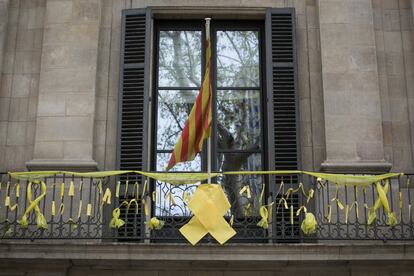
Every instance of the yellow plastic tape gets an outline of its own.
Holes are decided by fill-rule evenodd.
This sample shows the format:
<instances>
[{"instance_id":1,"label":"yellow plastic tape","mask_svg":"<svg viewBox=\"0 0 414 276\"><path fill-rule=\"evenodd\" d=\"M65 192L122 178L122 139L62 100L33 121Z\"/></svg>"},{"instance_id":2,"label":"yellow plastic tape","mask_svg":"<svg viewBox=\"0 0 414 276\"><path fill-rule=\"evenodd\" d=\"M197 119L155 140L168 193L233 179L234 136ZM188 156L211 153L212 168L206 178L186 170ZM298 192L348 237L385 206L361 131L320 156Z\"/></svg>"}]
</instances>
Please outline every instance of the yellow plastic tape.
<instances>
[{"instance_id":1,"label":"yellow plastic tape","mask_svg":"<svg viewBox=\"0 0 414 276\"><path fill-rule=\"evenodd\" d=\"M380 182L379 181L376 183L376 187L379 198L384 208L387 213L390 213L390 209L387 197L385 192Z\"/></svg>"},{"instance_id":2,"label":"yellow plastic tape","mask_svg":"<svg viewBox=\"0 0 414 276\"><path fill-rule=\"evenodd\" d=\"M265 186L266 185L262 184L262 188L259 198L259 205L262 205L263 201L264 194L265 190Z\"/></svg>"},{"instance_id":3,"label":"yellow plastic tape","mask_svg":"<svg viewBox=\"0 0 414 276\"><path fill-rule=\"evenodd\" d=\"M65 183L63 181L60 186L60 198L62 199L64 196L65 187Z\"/></svg>"},{"instance_id":4,"label":"yellow plastic tape","mask_svg":"<svg viewBox=\"0 0 414 276\"><path fill-rule=\"evenodd\" d=\"M116 188L115 197L118 198L119 198L120 183L120 181L117 181L116 184Z\"/></svg>"},{"instance_id":5,"label":"yellow plastic tape","mask_svg":"<svg viewBox=\"0 0 414 276\"><path fill-rule=\"evenodd\" d=\"M156 218L157 217L152 217L149 222L144 222L148 227L149 229L154 230L158 230L162 228L164 226L165 222Z\"/></svg>"},{"instance_id":6,"label":"yellow plastic tape","mask_svg":"<svg viewBox=\"0 0 414 276\"><path fill-rule=\"evenodd\" d=\"M91 203L88 203L87 208L86 214L89 218L92 214L92 207Z\"/></svg>"},{"instance_id":7,"label":"yellow plastic tape","mask_svg":"<svg viewBox=\"0 0 414 276\"><path fill-rule=\"evenodd\" d=\"M6 207L10 206L10 196L7 195L5 199L5 204L4 202L5 207Z\"/></svg>"},{"instance_id":8,"label":"yellow plastic tape","mask_svg":"<svg viewBox=\"0 0 414 276\"><path fill-rule=\"evenodd\" d=\"M296 213L296 217L297 215L298 217L303 209L304 213L307 213L307 208L306 207L302 205L297 211Z\"/></svg>"},{"instance_id":9,"label":"yellow plastic tape","mask_svg":"<svg viewBox=\"0 0 414 276\"><path fill-rule=\"evenodd\" d=\"M6 185L6 195L8 195L9 194L10 182L8 181Z\"/></svg>"},{"instance_id":10,"label":"yellow plastic tape","mask_svg":"<svg viewBox=\"0 0 414 276\"><path fill-rule=\"evenodd\" d=\"M135 181L134 186L134 191L135 197L138 201L139 195L139 185L138 181Z\"/></svg>"},{"instance_id":11,"label":"yellow plastic tape","mask_svg":"<svg viewBox=\"0 0 414 276\"><path fill-rule=\"evenodd\" d=\"M149 181L145 180L142 193L142 196L146 196L148 182Z\"/></svg>"},{"instance_id":12,"label":"yellow plastic tape","mask_svg":"<svg viewBox=\"0 0 414 276\"><path fill-rule=\"evenodd\" d=\"M102 180L99 180L98 187L99 195L102 195L103 193L103 189Z\"/></svg>"},{"instance_id":13,"label":"yellow plastic tape","mask_svg":"<svg viewBox=\"0 0 414 276\"><path fill-rule=\"evenodd\" d=\"M128 196L128 192L129 182L127 179L125 182L125 186L124 197L126 198L130 198Z\"/></svg>"},{"instance_id":14,"label":"yellow plastic tape","mask_svg":"<svg viewBox=\"0 0 414 276\"><path fill-rule=\"evenodd\" d=\"M105 203L109 205L110 203L111 205L111 192L109 188L106 188L105 192L102 198L101 205L101 209L102 207Z\"/></svg>"},{"instance_id":15,"label":"yellow plastic tape","mask_svg":"<svg viewBox=\"0 0 414 276\"><path fill-rule=\"evenodd\" d=\"M290 208L290 224L293 225L294 223L294 214L293 205L291 205Z\"/></svg>"},{"instance_id":16,"label":"yellow plastic tape","mask_svg":"<svg viewBox=\"0 0 414 276\"><path fill-rule=\"evenodd\" d=\"M69 191L68 192L68 196L74 197L73 196L75 195L75 191L74 182L72 181L70 181Z\"/></svg>"},{"instance_id":17,"label":"yellow plastic tape","mask_svg":"<svg viewBox=\"0 0 414 276\"><path fill-rule=\"evenodd\" d=\"M78 220L81 216L82 206L82 200L80 200L79 203L79 207L77 216Z\"/></svg>"},{"instance_id":18,"label":"yellow plastic tape","mask_svg":"<svg viewBox=\"0 0 414 276\"><path fill-rule=\"evenodd\" d=\"M305 218L302 223L301 225L301 229L305 235L310 235L316 232L316 228L317 224L315 217L312 213L308 212L307 214L306 212Z\"/></svg>"},{"instance_id":19,"label":"yellow plastic tape","mask_svg":"<svg viewBox=\"0 0 414 276\"><path fill-rule=\"evenodd\" d=\"M55 216L56 213L56 209L55 202L53 199L51 209L51 215L54 216Z\"/></svg>"},{"instance_id":20,"label":"yellow plastic tape","mask_svg":"<svg viewBox=\"0 0 414 276\"><path fill-rule=\"evenodd\" d=\"M266 206L264 205L262 206L261 206L259 211L261 218L261 219L257 224L257 226L262 227L264 229L268 229L268 211Z\"/></svg>"},{"instance_id":21,"label":"yellow plastic tape","mask_svg":"<svg viewBox=\"0 0 414 276\"><path fill-rule=\"evenodd\" d=\"M142 199L142 203L144 207L144 212L145 216L148 216L149 214L149 207L147 201L144 199Z\"/></svg>"},{"instance_id":22,"label":"yellow plastic tape","mask_svg":"<svg viewBox=\"0 0 414 276\"><path fill-rule=\"evenodd\" d=\"M345 208L345 223L348 224L348 219L349 209L349 205L347 204Z\"/></svg>"},{"instance_id":23,"label":"yellow plastic tape","mask_svg":"<svg viewBox=\"0 0 414 276\"><path fill-rule=\"evenodd\" d=\"M32 181L35 180L39 180L45 177L68 174L75 176L90 178L100 178L131 173L143 175L162 182L166 182L174 185L179 184L191 184L204 181L208 179L208 173L154 173L139 171L115 171L93 172L84 173L64 171L36 171L34 172L9 172L10 176L15 179ZM215 172L211 173L211 177L215 177L219 175L281 175L304 174L316 177L317 179L330 181L339 185L360 185L365 186L386 179L402 175L402 173L390 173L381 175L369 176L365 175L361 176L338 174L331 174L303 171L292 170L290 171L232 171L219 173Z\"/></svg>"},{"instance_id":24,"label":"yellow plastic tape","mask_svg":"<svg viewBox=\"0 0 414 276\"><path fill-rule=\"evenodd\" d=\"M359 219L359 209L358 205L359 206L357 201L354 201L354 202L349 209L352 210L352 208L355 208L356 218Z\"/></svg>"},{"instance_id":25,"label":"yellow plastic tape","mask_svg":"<svg viewBox=\"0 0 414 276\"><path fill-rule=\"evenodd\" d=\"M110 227L113 228L117 228L117 229L123 226L126 223L123 220L119 218L120 214L120 208L115 208L112 213L112 218L109 224Z\"/></svg>"},{"instance_id":26,"label":"yellow plastic tape","mask_svg":"<svg viewBox=\"0 0 414 276\"><path fill-rule=\"evenodd\" d=\"M240 196L241 195L244 193L246 193L247 198L249 199L251 198L251 194L250 187L247 185L245 185L239 192Z\"/></svg>"},{"instance_id":27,"label":"yellow plastic tape","mask_svg":"<svg viewBox=\"0 0 414 276\"><path fill-rule=\"evenodd\" d=\"M18 182L16 183L15 184L15 194L16 198L19 198L20 196L20 183Z\"/></svg>"},{"instance_id":28,"label":"yellow plastic tape","mask_svg":"<svg viewBox=\"0 0 414 276\"><path fill-rule=\"evenodd\" d=\"M64 204L62 201L59 208L59 212L61 216L64 214L65 206L64 208Z\"/></svg>"},{"instance_id":29,"label":"yellow plastic tape","mask_svg":"<svg viewBox=\"0 0 414 276\"><path fill-rule=\"evenodd\" d=\"M20 221L18 221L22 228L27 228L28 226L27 218L29 214L32 210L34 210L36 215L36 223L38 228L46 229L48 228L46 220L40 209L38 205L39 203L46 195L47 190L46 185L44 182L40 182L41 189L41 193L38 197L33 200L32 195L32 190L31 188L33 184L38 184L31 181L28 185L27 190L27 200L29 204L28 208L25 211Z\"/></svg>"},{"instance_id":30,"label":"yellow plastic tape","mask_svg":"<svg viewBox=\"0 0 414 276\"><path fill-rule=\"evenodd\" d=\"M156 202L156 191L153 191L152 194L152 201L155 202ZM183 201L185 201L184 198Z\"/></svg>"},{"instance_id":31,"label":"yellow plastic tape","mask_svg":"<svg viewBox=\"0 0 414 276\"><path fill-rule=\"evenodd\" d=\"M328 223L331 223L332 211L331 205L328 205L328 212L327 217Z\"/></svg>"}]
</instances>

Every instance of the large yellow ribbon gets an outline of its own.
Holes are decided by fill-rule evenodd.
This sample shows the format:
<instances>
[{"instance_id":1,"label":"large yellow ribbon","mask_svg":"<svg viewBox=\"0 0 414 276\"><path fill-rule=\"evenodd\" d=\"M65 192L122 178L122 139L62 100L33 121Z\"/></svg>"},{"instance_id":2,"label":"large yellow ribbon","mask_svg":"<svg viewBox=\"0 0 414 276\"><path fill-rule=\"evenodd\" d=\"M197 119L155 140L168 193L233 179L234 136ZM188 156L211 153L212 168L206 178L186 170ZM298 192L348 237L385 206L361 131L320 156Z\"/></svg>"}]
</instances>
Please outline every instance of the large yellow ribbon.
<instances>
[{"instance_id":1,"label":"large yellow ribbon","mask_svg":"<svg viewBox=\"0 0 414 276\"><path fill-rule=\"evenodd\" d=\"M193 245L197 244L208 232L221 244L224 244L225 242L236 234L235 230L231 227L223 217L227 211L231 206L220 186L216 184L201 184L196 190L188 204L189 208L193 213L194 215L187 224L180 228L180 231L185 238Z\"/></svg>"},{"instance_id":2,"label":"large yellow ribbon","mask_svg":"<svg viewBox=\"0 0 414 276\"><path fill-rule=\"evenodd\" d=\"M40 182L41 188L41 192L42 192L37 198L33 200L32 195L32 184L39 184L39 182L33 182L35 183L30 182L28 185L27 190L27 198L29 205L27 209L25 211L20 221L18 221L22 228L27 228L28 226L27 217L30 212L34 209L36 216L36 223L39 229L40 228L47 229L48 227L46 220L40 209L38 205L39 203L46 195L47 190L46 185L44 182Z\"/></svg>"}]
</instances>

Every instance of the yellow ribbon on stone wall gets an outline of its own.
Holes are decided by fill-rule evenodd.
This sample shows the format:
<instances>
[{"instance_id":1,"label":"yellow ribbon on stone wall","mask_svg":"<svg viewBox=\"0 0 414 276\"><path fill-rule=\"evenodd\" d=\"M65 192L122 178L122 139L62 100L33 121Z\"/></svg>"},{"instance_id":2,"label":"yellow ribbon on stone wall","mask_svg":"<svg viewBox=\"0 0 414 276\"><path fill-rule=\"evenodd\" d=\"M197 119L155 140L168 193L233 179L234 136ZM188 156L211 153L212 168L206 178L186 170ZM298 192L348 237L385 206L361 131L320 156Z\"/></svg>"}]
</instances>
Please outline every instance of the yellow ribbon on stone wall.
<instances>
[{"instance_id":1,"label":"yellow ribbon on stone wall","mask_svg":"<svg viewBox=\"0 0 414 276\"><path fill-rule=\"evenodd\" d=\"M203 184L198 186L192 198L188 203L189 209L195 214L187 224L180 228L180 231L183 235L192 245L196 244L208 233L217 240L220 244L224 244L225 242L236 234L235 230L231 227L223 217L227 211L231 206L220 185L214 184Z\"/></svg>"}]
</instances>

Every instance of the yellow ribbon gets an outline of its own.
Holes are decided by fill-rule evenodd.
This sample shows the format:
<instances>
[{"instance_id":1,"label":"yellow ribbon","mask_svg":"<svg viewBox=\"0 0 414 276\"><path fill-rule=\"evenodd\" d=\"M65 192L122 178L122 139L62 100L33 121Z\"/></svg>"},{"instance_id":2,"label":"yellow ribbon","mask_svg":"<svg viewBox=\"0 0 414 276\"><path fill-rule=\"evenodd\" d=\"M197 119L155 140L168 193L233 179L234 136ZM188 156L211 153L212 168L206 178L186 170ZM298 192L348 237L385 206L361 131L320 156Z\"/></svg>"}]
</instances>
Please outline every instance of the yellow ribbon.
<instances>
[{"instance_id":1,"label":"yellow ribbon","mask_svg":"<svg viewBox=\"0 0 414 276\"><path fill-rule=\"evenodd\" d=\"M265 190L265 186L266 185L262 184L262 188L259 198L259 204L262 205L263 201L264 194Z\"/></svg>"},{"instance_id":2,"label":"yellow ribbon","mask_svg":"<svg viewBox=\"0 0 414 276\"><path fill-rule=\"evenodd\" d=\"M74 182L72 181L70 181L69 191L68 192L68 196L74 197L73 196L75 195L75 191Z\"/></svg>"},{"instance_id":3,"label":"yellow ribbon","mask_svg":"<svg viewBox=\"0 0 414 276\"><path fill-rule=\"evenodd\" d=\"M18 221L22 228L27 228L28 226L27 217L32 210L34 209L36 216L36 223L38 228L46 229L48 228L46 220L40 209L38 205L39 203L46 195L47 190L46 185L44 182L40 182L41 188L41 192L42 192L38 197L33 200L32 195L32 190L31 188L33 184L39 184L39 182L35 183L31 182L28 184L27 191L27 198L29 205L27 209L25 211L20 221Z\"/></svg>"},{"instance_id":4,"label":"yellow ribbon","mask_svg":"<svg viewBox=\"0 0 414 276\"><path fill-rule=\"evenodd\" d=\"M118 228L122 227L125 223L122 219L118 218L120 217L120 208L118 207L119 208L115 208L112 213L112 218L109 224L110 227L113 228Z\"/></svg>"},{"instance_id":5,"label":"yellow ribbon","mask_svg":"<svg viewBox=\"0 0 414 276\"><path fill-rule=\"evenodd\" d=\"M216 184L203 184L198 186L192 198L188 203L189 209L195 214L187 224L180 228L180 231L185 238L193 245L197 244L208 232L221 244L223 244L237 233L234 230L226 221L223 216L231 206L220 186Z\"/></svg>"},{"instance_id":6,"label":"yellow ribbon","mask_svg":"<svg viewBox=\"0 0 414 276\"><path fill-rule=\"evenodd\" d=\"M312 213L308 212L307 212L303 221L301 225L301 229L305 235L310 235L316 232L316 228L317 224L315 216Z\"/></svg>"},{"instance_id":7,"label":"yellow ribbon","mask_svg":"<svg viewBox=\"0 0 414 276\"><path fill-rule=\"evenodd\" d=\"M84 173L64 171L45 171L23 172L9 172L10 176L15 179L32 181L35 180L39 180L45 177L49 177L59 175L68 174L81 177L90 178L100 178L131 173L143 175L162 182L166 182L174 185L179 184L192 184L197 182L201 182L208 179L208 173L154 173L139 171L130 171L114 171L92 172ZM372 183L394 177L397 177L404 174L400 173L390 173L381 175L369 176L365 175L361 176L338 174L330 174L314 172L294 170L288 171L232 171L219 173L215 172L211 173L211 177L215 177L221 174L222 175L282 175L303 174L313 176L320 180L324 179L340 185L360 185L365 186Z\"/></svg>"},{"instance_id":8,"label":"yellow ribbon","mask_svg":"<svg viewBox=\"0 0 414 276\"><path fill-rule=\"evenodd\" d=\"M82 204L82 200L80 200L79 203L78 213L77 218L79 219L81 216Z\"/></svg>"},{"instance_id":9,"label":"yellow ribbon","mask_svg":"<svg viewBox=\"0 0 414 276\"><path fill-rule=\"evenodd\" d=\"M126 215L127 214L129 213L129 210L133 203L134 203L136 207L135 209L135 213L136 215L138 214L138 210L139 208L137 199L132 199L128 202L126 201L122 202L125 203L123 202L127 203Z\"/></svg>"},{"instance_id":10,"label":"yellow ribbon","mask_svg":"<svg viewBox=\"0 0 414 276\"><path fill-rule=\"evenodd\" d=\"M145 196L147 191L147 187L148 183L147 180L145 180L142 193L142 196Z\"/></svg>"},{"instance_id":11,"label":"yellow ribbon","mask_svg":"<svg viewBox=\"0 0 414 276\"><path fill-rule=\"evenodd\" d=\"M51 207L51 215L54 216L55 216L56 213L56 209L55 202L53 199Z\"/></svg>"},{"instance_id":12,"label":"yellow ribbon","mask_svg":"<svg viewBox=\"0 0 414 276\"><path fill-rule=\"evenodd\" d=\"M116 184L116 188L115 197L118 198L119 198L120 183L120 181L117 181Z\"/></svg>"},{"instance_id":13,"label":"yellow ribbon","mask_svg":"<svg viewBox=\"0 0 414 276\"><path fill-rule=\"evenodd\" d=\"M327 217L328 223L331 223L332 211L331 205L328 205L328 212Z\"/></svg>"},{"instance_id":14,"label":"yellow ribbon","mask_svg":"<svg viewBox=\"0 0 414 276\"><path fill-rule=\"evenodd\" d=\"M261 219L257 224L257 226L261 227L265 229L268 229L269 215L270 212L271 214L272 207L274 203L275 202L273 202L268 205L264 205L260 207L259 213L261 217Z\"/></svg>"},{"instance_id":15,"label":"yellow ribbon","mask_svg":"<svg viewBox=\"0 0 414 276\"><path fill-rule=\"evenodd\" d=\"M86 215L89 217L92 215L92 205L93 204L89 203L87 205Z\"/></svg>"},{"instance_id":16,"label":"yellow ribbon","mask_svg":"<svg viewBox=\"0 0 414 276\"><path fill-rule=\"evenodd\" d=\"M267 206L261 206L259 211L261 218L261 219L257 224L257 226L262 227L264 229L268 229L268 211L266 207Z\"/></svg>"},{"instance_id":17,"label":"yellow ribbon","mask_svg":"<svg viewBox=\"0 0 414 276\"><path fill-rule=\"evenodd\" d=\"M142 203L144 207L144 212L145 216L148 216L150 211L149 212L149 207L147 202L144 197L142 200Z\"/></svg>"},{"instance_id":18,"label":"yellow ribbon","mask_svg":"<svg viewBox=\"0 0 414 276\"><path fill-rule=\"evenodd\" d=\"M248 198L250 199L251 197L251 193L250 189L248 185L245 185L239 192L240 196L241 195L246 192L247 199Z\"/></svg>"},{"instance_id":19,"label":"yellow ribbon","mask_svg":"<svg viewBox=\"0 0 414 276\"><path fill-rule=\"evenodd\" d=\"M127 198L128 198L128 190L129 182L127 179L125 182L125 186L124 197Z\"/></svg>"},{"instance_id":20,"label":"yellow ribbon","mask_svg":"<svg viewBox=\"0 0 414 276\"><path fill-rule=\"evenodd\" d=\"M165 222L156 218L157 217L153 217L148 221L144 222L148 227L149 229L154 230L158 230L162 228L164 226Z\"/></svg>"},{"instance_id":21,"label":"yellow ribbon","mask_svg":"<svg viewBox=\"0 0 414 276\"><path fill-rule=\"evenodd\" d=\"M20 196L20 183L18 182L16 183L15 184L15 194L16 198L19 198Z\"/></svg>"},{"instance_id":22,"label":"yellow ribbon","mask_svg":"<svg viewBox=\"0 0 414 276\"><path fill-rule=\"evenodd\" d=\"M101 205L101 209L105 203L109 205L110 203L111 205L111 192L109 188L106 188L105 192L102 198Z\"/></svg>"},{"instance_id":23,"label":"yellow ribbon","mask_svg":"<svg viewBox=\"0 0 414 276\"><path fill-rule=\"evenodd\" d=\"M139 196L139 185L138 181L135 181L134 186L133 197L134 195L137 200Z\"/></svg>"},{"instance_id":24,"label":"yellow ribbon","mask_svg":"<svg viewBox=\"0 0 414 276\"><path fill-rule=\"evenodd\" d=\"M65 184L63 181L60 186L60 197L62 200L64 196Z\"/></svg>"}]
</instances>

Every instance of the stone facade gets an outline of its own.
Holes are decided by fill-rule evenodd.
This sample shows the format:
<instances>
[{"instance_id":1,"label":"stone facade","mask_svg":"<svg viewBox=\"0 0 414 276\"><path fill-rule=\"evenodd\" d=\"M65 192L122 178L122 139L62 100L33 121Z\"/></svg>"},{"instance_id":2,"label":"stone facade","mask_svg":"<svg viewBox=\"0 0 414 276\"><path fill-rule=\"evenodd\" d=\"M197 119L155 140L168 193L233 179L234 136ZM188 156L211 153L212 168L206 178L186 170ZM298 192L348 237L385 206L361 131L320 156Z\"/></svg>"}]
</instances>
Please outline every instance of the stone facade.
<instances>
[{"instance_id":1,"label":"stone facade","mask_svg":"<svg viewBox=\"0 0 414 276\"><path fill-rule=\"evenodd\" d=\"M224 1L180 0L0 0L0 171L33 169L114 170L116 158L121 28L121 13L123 9L152 7L155 16L178 17L194 14L218 15L225 18L237 18L245 16L264 18L266 7L295 7L296 21L301 147L303 169L308 170L371 172L399 171L414 172L414 0L228 0ZM347 255L343 258L341 247L332 249L338 254L330 258L312 259L312 265L326 266L331 270L324 275L359 275L362 270L367 275L412 275L412 246L395 247L397 259L382 251L384 269L380 271L365 259L357 262ZM58 261L50 256L43 258L55 262L52 271L47 274L39 264L29 264L16 271L20 261L13 245L3 245L11 255L1 255L0 275L37 275L95 275L119 275L133 271L120 269L121 273L103 269L98 261L61 261L67 257L64 253ZM249 251L250 260L265 261L261 275L278 275L272 261L283 267L281 275L322 275L321 270L312 273L304 264L292 268L289 260L263 259L269 252L258 252ZM211 275L210 266L216 264L219 268L214 275L251 275L253 271L233 271L241 265L227 258L213 263L204 263L194 275ZM173 268L177 275L187 275L189 270L199 259L185 259L185 266ZM287 247L270 252L291 256L297 249ZM147 266L145 275L173 275L168 272L150 271ZM306 248L316 255L324 251L323 247ZM124 255L126 267L134 267L129 260L134 255ZM384 246L360 249L367 252ZM3 262L8 258L18 259L8 263ZM337 272L335 266L347 272ZM352 246L344 250L353 250Z\"/></svg>"},{"instance_id":2,"label":"stone facade","mask_svg":"<svg viewBox=\"0 0 414 276\"><path fill-rule=\"evenodd\" d=\"M115 168L117 125L117 108L119 77L121 10L131 8L153 7L154 14L182 14L184 6L187 14L196 13L207 8L210 14L219 14L225 17L238 17L248 13L263 18L266 7L294 7L297 15L297 47L300 107L301 152L304 169L340 171L413 171L413 153L414 133L413 118L414 92L413 3L409 0L362 0L342 1L338 0L212 1L169 1L49 0L1 0L0 5L0 63L1 79L0 102L0 168L4 170L67 168L80 170L111 169Z\"/></svg>"}]
</instances>

